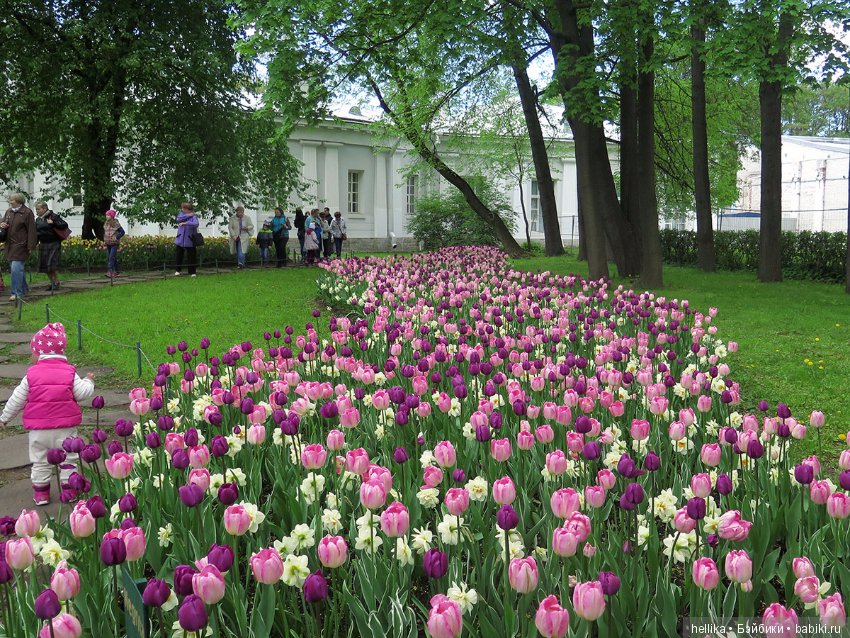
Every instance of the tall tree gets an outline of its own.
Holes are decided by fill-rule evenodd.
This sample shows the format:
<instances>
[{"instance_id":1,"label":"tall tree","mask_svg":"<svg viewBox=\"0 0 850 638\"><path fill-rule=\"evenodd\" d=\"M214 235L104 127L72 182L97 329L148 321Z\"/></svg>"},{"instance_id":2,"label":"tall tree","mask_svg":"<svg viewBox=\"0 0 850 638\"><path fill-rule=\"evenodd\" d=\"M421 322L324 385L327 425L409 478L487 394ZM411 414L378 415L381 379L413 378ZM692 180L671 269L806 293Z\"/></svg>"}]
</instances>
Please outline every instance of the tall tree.
<instances>
[{"instance_id":1,"label":"tall tree","mask_svg":"<svg viewBox=\"0 0 850 638\"><path fill-rule=\"evenodd\" d=\"M0 53L8 88L14 87L14 98L0 103L0 139L19 152L0 155L0 172L14 176L35 168L53 176L58 196L82 194L84 205L83 236L90 238L101 232L104 211L114 205L133 218L164 221L171 218L174 205L187 196L195 200L202 211L220 212L235 199L271 201L288 193L295 180L296 164L270 120L258 119L246 102L246 96L256 89L255 67L237 56L233 46L242 35L229 27L230 2L190 0L176 4L167 0L32 1L0 0L0 33L9 44Z\"/></svg>"}]
</instances>

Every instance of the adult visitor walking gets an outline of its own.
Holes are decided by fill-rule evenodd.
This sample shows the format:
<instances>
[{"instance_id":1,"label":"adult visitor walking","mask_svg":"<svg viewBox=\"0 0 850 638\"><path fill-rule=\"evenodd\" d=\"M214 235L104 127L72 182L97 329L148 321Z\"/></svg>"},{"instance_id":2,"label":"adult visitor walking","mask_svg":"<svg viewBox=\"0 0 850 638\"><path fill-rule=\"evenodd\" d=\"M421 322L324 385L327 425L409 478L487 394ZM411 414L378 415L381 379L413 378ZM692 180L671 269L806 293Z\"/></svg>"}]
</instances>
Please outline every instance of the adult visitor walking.
<instances>
[{"instance_id":1,"label":"adult visitor walking","mask_svg":"<svg viewBox=\"0 0 850 638\"><path fill-rule=\"evenodd\" d=\"M281 207L274 208L274 216L272 220L272 225L273 239L276 257L276 266L279 268L287 265L288 261L286 250L289 237L289 232L292 227L290 222L286 217Z\"/></svg>"},{"instance_id":2,"label":"adult visitor walking","mask_svg":"<svg viewBox=\"0 0 850 638\"><path fill-rule=\"evenodd\" d=\"M105 212L106 220L104 227L104 241L107 251L107 271L106 276L110 278L119 277L118 266L118 251L121 238L125 235L125 231L116 218L117 214L115 210L111 209Z\"/></svg>"},{"instance_id":3,"label":"adult visitor walking","mask_svg":"<svg viewBox=\"0 0 850 638\"><path fill-rule=\"evenodd\" d=\"M305 239L304 246L306 257L305 255L304 265L311 265L316 264L320 255L319 250L320 245L318 232L319 228L319 223L317 218L311 212L305 218Z\"/></svg>"},{"instance_id":4,"label":"adult visitor walking","mask_svg":"<svg viewBox=\"0 0 850 638\"><path fill-rule=\"evenodd\" d=\"M347 226L346 221L342 218L340 210L334 213L334 218L330 225L331 233L333 237L335 247L336 257L341 258L342 246L343 241L347 240Z\"/></svg>"},{"instance_id":5,"label":"adult visitor walking","mask_svg":"<svg viewBox=\"0 0 850 638\"><path fill-rule=\"evenodd\" d=\"M195 214L194 205L190 202L183 202L176 218L178 226L175 241L175 255L176 267L175 276L180 276L184 257L184 254L188 259L188 272L191 277L196 277L197 261L197 249L194 243L194 238L199 226L199 221Z\"/></svg>"},{"instance_id":6,"label":"adult visitor walking","mask_svg":"<svg viewBox=\"0 0 850 638\"><path fill-rule=\"evenodd\" d=\"M37 243L37 235L35 217L32 210L25 206L25 197L19 193L14 193L8 198L9 206L0 224L0 236L5 235L4 251L6 259L10 263L11 277L11 295L9 300L14 302L19 298L23 298L28 291L25 275L25 262L31 253L35 250Z\"/></svg>"},{"instance_id":7,"label":"adult visitor walking","mask_svg":"<svg viewBox=\"0 0 850 638\"><path fill-rule=\"evenodd\" d=\"M299 242L302 261L303 262L306 256L305 247L305 224L306 218L301 208L296 208L294 219L294 226L297 231L297 237Z\"/></svg>"},{"instance_id":8,"label":"adult visitor walking","mask_svg":"<svg viewBox=\"0 0 850 638\"><path fill-rule=\"evenodd\" d=\"M69 236L70 232L67 222L49 208L46 202L41 201L36 204L36 228L39 245L39 255L38 272L46 273L50 281L48 289L52 291L58 289L60 284L58 276L58 269L60 264L61 242Z\"/></svg>"},{"instance_id":9,"label":"adult visitor walking","mask_svg":"<svg viewBox=\"0 0 850 638\"><path fill-rule=\"evenodd\" d=\"M254 230L254 226L250 217L245 216L244 207L240 206L235 209L234 215L230 218L229 223L230 251L232 255L236 255L237 261L237 267L240 269L244 268L246 261L246 256Z\"/></svg>"},{"instance_id":10,"label":"adult visitor walking","mask_svg":"<svg viewBox=\"0 0 850 638\"><path fill-rule=\"evenodd\" d=\"M321 251L325 260L329 261L330 259L333 247L333 238L330 227L332 219L326 207L325 209L320 215L320 220L322 231L321 235L323 244L320 248Z\"/></svg>"}]
</instances>

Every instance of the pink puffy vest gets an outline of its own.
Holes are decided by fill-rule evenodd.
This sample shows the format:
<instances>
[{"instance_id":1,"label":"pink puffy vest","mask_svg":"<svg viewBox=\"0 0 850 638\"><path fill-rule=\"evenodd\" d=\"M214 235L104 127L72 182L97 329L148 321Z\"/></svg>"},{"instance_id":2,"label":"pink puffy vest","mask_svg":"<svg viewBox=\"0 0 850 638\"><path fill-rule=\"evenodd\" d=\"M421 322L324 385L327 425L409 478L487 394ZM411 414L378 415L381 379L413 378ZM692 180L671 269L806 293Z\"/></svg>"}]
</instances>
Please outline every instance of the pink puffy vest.
<instances>
[{"instance_id":1,"label":"pink puffy vest","mask_svg":"<svg viewBox=\"0 0 850 638\"><path fill-rule=\"evenodd\" d=\"M76 368L63 359L54 358L41 360L27 370L27 378L29 389L27 400L22 417L24 427L29 430L54 429L73 427L79 425L82 420L82 410L74 398L73 389L76 372Z\"/></svg>"}]
</instances>

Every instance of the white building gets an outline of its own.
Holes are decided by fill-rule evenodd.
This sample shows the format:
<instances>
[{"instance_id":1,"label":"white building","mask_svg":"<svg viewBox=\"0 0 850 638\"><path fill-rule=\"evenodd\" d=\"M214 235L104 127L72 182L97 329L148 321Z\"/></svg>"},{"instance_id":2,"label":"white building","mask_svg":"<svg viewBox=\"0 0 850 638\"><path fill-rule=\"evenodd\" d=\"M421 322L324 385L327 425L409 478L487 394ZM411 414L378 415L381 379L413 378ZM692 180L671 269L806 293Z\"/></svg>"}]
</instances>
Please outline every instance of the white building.
<instances>
[{"instance_id":1,"label":"white building","mask_svg":"<svg viewBox=\"0 0 850 638\"><path fill-rule=\"evenodd\" d=\"M406 223L420 195L454 188L431 169L409 175L409 168L415 160L406 141L379 136L368 119L355 110L313 126L299 126L289 140L290 151L302 162L302 178L310 185L304 199L290 198L287 215L291 215L296 207L309 208L327 206L332 212L340 209L348 225L348 236L355 250L385 250L390 247L392 234L401 248L413 248L414 241L407 232ZM576 168L573 143L570 138L561 138L552 142L558 146L558 158L549 158L554 179L561 233L566 245L578 243ZM543 241L543 230L537 185L532 168L522 190L533 241ZM525 241L525 227L522 219L519 184L498 182L517 215L516 236L519 241ZM67 214L70 227L78 235L82 227L81 201L48 201L53 210ZM129 235L172 235L174 228L145 223L125 225ZM36 198L48 188L42 175L19 181L20 189ZM452 151L445 151L444 160L462 175L467 159L474 158L476 151L472 143L467 157ZM201 224L201 232L212 236L225 234L224 224L207 222ZM253 218L256 226L273 215L270 211L252 210L246 206L246 214ZM120 202L115 206L121 220Z\"/></svg>"}]
</instances>

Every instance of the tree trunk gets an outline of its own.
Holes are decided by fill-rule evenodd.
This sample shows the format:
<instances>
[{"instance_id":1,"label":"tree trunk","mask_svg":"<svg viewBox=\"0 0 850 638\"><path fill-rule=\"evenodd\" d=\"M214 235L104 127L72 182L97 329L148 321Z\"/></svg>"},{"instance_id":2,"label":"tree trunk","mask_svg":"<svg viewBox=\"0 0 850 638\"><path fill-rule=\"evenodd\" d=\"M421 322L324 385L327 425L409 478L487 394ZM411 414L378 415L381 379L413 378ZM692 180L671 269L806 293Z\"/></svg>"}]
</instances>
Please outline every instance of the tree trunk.
<instances>
[{"instance_id":1,"label":"tree trunk","mask_svg":"<svg viewBox=\"0 0 850 638\"><path fill-rule=\"evenodd\" d=\"M550 256L557 256L565 254L562 240L553 181L545 142L537 111L537 102L526 69L514 65L512 68L525 119L538 186L538 190L545 240L545 255Z\"/></svg>"},{"instance_id":2,"label":"tree trunk","mask_svg":"<svg viewBox=\"0 0 850 638\"><path fill-rule=\"evenodd\" d=\"M593 177L592 155L586 147L589 143L588 135L582 133L577 135L571 121L571 127L574 133L579 197L581 204L583 231L581 238L585 247L590 279L609 278L605 233L602 216L589 211L597 210L600 205L596 198L599 193L595 188ZM581 124L577 122L575 126L581 128Z\"/></svg>"},{"instance_id":3,"label":"tree trunk","mask_svg":"<svg viewBox=\"0 0 850 638\"><path fill-rule=\"evenodd\" d=\"M625 82L620 88L620 203L624 216L633 224L638 225L640 207L639 194L641 187L639 172L637 102L637 96L634 87Z\"/></svg>"},{"instance_id":4,"label":"tree trunk","mask_svg":"<svg viewBox=\"0 0 850 638\"><path fill-rule=\"evenodd\" d=\"M649 34L642 47L643 57L642 67L638 75L638 142L639 169L638 173L640 182L639 197L639 232L642 242L640 280L642 285L652 289L663 286L662 251L660 237L656 182L655 158L654 91L654 71L651 66L654 49L654 35Z\"/></svg>"},{"instance_id":5,"label":"tree trunk","mask_svg":"<svg viewBox=\"0 0 850 638\"><path fill-rule=\"evenodd\" d=\"M578 237L578 260L583 261L587 261L587 254L586 237L584 228L583 213L583 208L580 190L577 186L577 215Z\"/></svg>"},{"instance_id":6,"label":"tree trunk","mask_svg":"<svg viewBox=\"0 0 850 638\"><path fill-rule=\"evenodd\" d=\"M693 159L697 236L697 265L699 269L708 272L713 272L716 266L711 205L708 154L705 78L705 62L702 56L702 50L705 44L705 31L699 16L693 17L694 25L691 29L691 88ZM703 2L693 3L703 7Z\"/></svg>"},{"instance_id":7,"label":"tree trunk","mask_svg":"<svg viewBox=\"0 0 850 638\"><path fill-rule=\"evenodd\" d=\"M761 187L760 191L761 207L758 278L761 282L779 282L783 279L781 263L782 170L781 159L781 121L783 85L781 81L762 80L759 85L759 96L761 135ZM771 52L765 52L769 57L771 72L769 77L777 77L779 69L787 65L789 44L793 31L793 19L785 10L779 17L778 33Z\"/></svg>"}]
</instances>

